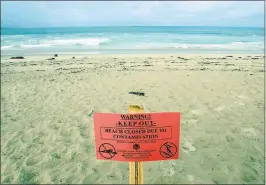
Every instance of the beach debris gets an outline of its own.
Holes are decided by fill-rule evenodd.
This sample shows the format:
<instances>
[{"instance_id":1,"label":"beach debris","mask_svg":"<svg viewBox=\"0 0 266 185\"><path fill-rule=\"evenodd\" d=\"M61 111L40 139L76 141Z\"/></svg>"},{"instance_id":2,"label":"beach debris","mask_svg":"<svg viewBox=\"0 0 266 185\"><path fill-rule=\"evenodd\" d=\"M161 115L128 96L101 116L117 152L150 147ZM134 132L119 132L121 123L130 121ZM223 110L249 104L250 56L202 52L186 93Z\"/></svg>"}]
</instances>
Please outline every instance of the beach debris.
<instances>
[{"instance_id":1,"label":"beach debris","mask_svg":"<svg viewBox=\"0 0 266 185\"><path fill-rule=\"evenodd\" d=\"M231 57L232 58L234 56L225 56L227 57Z\"/></svg>"},{"instance_id":2,"label":"beach debris","mask_svg":"<svg viewBox=\"0 0 266 185\"><path fill-rule=\"evenodd\" d=\"M58 54L55 54L54 57L58 57Z\"/></svg>"},{"instance_id":3,"label":"beach debris","mask_svg":"<svg viewBox=\"0 0 266 185\"><path fill-rule=\"evenodd\" d=\"M187 153L196 151L195 145L194 147L193 144L187 140L186 139L184 143L183 141L183 145L182 143L181 147L184 151L185 152Z\"/></svg>"},{"instance_id":4,"label":"beach debris","mask_svg":"<svg viewBox=\"0 0 266 185\"><path fill-rule=\"evenodd\" d=\"M243 128L241 132L243 132L241 133L250 139L255 140L257 140L257 135L256 131L252 128Z\"/></svg>"},{"instance_id":5,"label":"beach debris","mask_svg":"<svg viewBox=\"0 0 266 185\"><path fill-rule=\"evenodd\" d=\"M80 69L82 70L70 71L70 73L79 73L85 70L86 69Z\"/></svg>"},{"instance_id":6,"label":"beach debris","mask_svg":"<svg viewBox=\"0 0 266 185\"><path fill-rule=\"evenodd\" d=\"M263 107L263 103L261 102L260 102L256 104L257 106L257 108L259 108Z\"/></svg>"},{"instance_id":7,"label":"beach debris","mask_svg":"<svg viewBox=\"0 0 266 185\"><path fill-rule=\"evenodd\" d=\"M250 158L252 161L256 161L255 160L251 155Z\"/></svg>"},{"instance_id":8,"label":"beach debris","mask_svg":"<svg viewBox=\"0 0 266 185\"><path fill-rule=\"evenodd\" d=\"M127 62L122 61L118 63L120 64L118 65L122 65L126 63Z\"/></svg>"},{"instance_id":9,"label":"beach debris","mask_svg":"<svg viewBox=\"0 0 266 185\"><path fill-rule=\"evenodd\" d=\"M75 57L72 57L72 59L75 59Z\"/></svg>"},{"instance_id":10,"label":"beach debris","mask_svg":"<svg viewBox=\"0 0 266 185\"><path fill-rule=\"evenodd\" d=\"M255 57L254 58L250 58L256 60L260 58Z\"/></svg>"},{"instance_id":11,"label":"beach debris","mask_svg":"<svg viewBox=\"0 0 266 185\"><path fill-rule=\"evenodd\" d=\"M49 60L54 60L56 58L48 58L50 59L46 59Z\"/></svg>"},{"instance_id":12,"label":"beach debris","mask_svg":"<svg viewBox=\"0 0 266 185\"><path fill-rule=\"evenodd\" d=\"M189 60L189 59L181 57L177 57L178 59L185 60L185 61Z\"/></svg>"},{"instance_id":13,"label":"beach debris","mask_svg":"<svg viewBox=\"0 0 266 185\"><path fill-rule=\"evenodd\" d=\"M93 109L91 112L91 113L88 114L88 117L91 117L94 111Z\"/></svg>"},{"instance_id":14,"label":"beach debris","mask_svg":"<svg viewBox=\"0 0 266 185\"><path fill-rule=\"evenodd\" d=\"M21 56L16 56L18 57L12 57L9 59L25 59L25 58Z\"/></svg>"},{"instance_id":15,"label":"beach debris","mask_svg":"<svg viewBox=\"0 0 266 185\"><path fill-rule=\"evenodd\" d=\"M145 93L141 92L129 92L129 94L132 94L140 96L145 96Z\"/></svg>"},{"instance_id":16,"label":"beach debris","mask_svg":"<svg viewBox=\"0 0 266 185\"><path fill-rule=\"evenodd\" d=\"M241 69L232 69L234 70L230 70L233 71L241 71Z\"/></svg>"}]
</instances>

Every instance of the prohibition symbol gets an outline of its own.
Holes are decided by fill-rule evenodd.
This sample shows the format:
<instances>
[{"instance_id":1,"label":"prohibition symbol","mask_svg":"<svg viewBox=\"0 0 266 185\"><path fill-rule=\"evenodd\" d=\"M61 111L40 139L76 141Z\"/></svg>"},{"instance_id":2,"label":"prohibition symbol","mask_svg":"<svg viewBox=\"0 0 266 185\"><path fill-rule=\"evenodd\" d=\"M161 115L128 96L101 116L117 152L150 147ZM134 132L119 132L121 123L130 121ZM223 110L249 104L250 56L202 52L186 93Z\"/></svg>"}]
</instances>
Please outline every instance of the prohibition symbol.
<instances>
[{"instance_id":1,"label":"prohibition symbol","mask_svg":"<svg viewBox=\"0 0 266 185\"><path fill-rule=\"evenodd\" d=\"M177 152L177 148L176 145L170 142L166 142L168 143L164 143L160 148L160 155L165 158L169 158L173 157L176 153Z\"/></svg>"},{"instance_id":2,"label":"prohibition symbol","mask_svg":"<svg viewBox=\"0 0 266 185\"><path fill-rule=\"evenodd\" d=\"M99 150L100 155L106 159L110 159L114 157L117 153L114 147L112 147L114 146L108 143L102 143L104 144L100 145Z\"/></svg>"}]
</instances>

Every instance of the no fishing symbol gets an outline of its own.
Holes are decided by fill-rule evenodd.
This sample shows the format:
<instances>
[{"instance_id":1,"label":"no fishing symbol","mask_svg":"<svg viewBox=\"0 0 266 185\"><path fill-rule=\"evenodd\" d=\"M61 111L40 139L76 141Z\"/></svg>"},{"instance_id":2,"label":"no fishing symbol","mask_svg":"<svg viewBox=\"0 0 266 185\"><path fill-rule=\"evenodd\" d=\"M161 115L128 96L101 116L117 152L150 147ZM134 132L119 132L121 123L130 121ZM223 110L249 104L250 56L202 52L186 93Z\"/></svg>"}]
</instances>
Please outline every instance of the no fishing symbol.
<instances>
[{"instance_id":1,"label":"no fishing symbol","mask_svg":"<svg viewBox=\"0 0 266 185\"><path fill-rule=\"evenodd\" d=\"M169 158L173 157L176 153L177 152L177 148L176 145L170 142L166 142L168 143L164 143L160 148L160 152L161 156L165 158Z\"/></svg>"},{"instance_id":2,"label":"no fishing symbol","mask_svg":"<svg viewBox=\"0 0 266 185\"><path fill-rule=\"evenodd\" d=\"M108 143L102 143L104 144L100 145L99 150L100 155L106 159L110 159L114 157L117 153L114 147L112 147L114 146Z\"/></svg>"}]
</instances>

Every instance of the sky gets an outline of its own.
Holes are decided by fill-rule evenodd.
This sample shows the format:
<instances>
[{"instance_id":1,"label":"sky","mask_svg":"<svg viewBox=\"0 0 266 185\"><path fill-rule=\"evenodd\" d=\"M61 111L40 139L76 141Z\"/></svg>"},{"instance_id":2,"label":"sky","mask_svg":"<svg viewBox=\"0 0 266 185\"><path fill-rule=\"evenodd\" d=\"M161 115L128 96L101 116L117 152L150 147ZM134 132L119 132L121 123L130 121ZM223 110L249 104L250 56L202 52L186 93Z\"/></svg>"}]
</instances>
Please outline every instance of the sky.
<instances>
[{"instance_id":1,"label":"sky","mask_svg":"<svg viewBox=\"0 0 266 185\"><path fill-rule=\"evenodd\" d=\"M223 1L187 1L171 1L167 2L163 1L148 1L144 2L138 1L117 1L115 2L91 1L25 1L1 1L1 27L57 27L84 26L167 26L224 26L245 27L249 26L254 27L264 27L264 1Z\"/></svg>"}]
</instances>

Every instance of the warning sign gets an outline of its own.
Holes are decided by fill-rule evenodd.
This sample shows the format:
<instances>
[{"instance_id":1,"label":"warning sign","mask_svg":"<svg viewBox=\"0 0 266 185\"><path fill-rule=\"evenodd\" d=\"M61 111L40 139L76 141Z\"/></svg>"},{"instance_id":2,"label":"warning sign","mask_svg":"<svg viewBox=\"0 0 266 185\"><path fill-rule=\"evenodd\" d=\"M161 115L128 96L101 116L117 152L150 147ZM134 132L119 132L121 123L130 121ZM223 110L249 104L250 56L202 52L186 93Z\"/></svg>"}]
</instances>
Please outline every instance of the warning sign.
<instances>
[{"instance_id":1,"label":"warning sign","mask_svg":"<svg viewBox=\"0 0 266 185\"><path fill-rule=\"evenodd\" d=\"M123 161L149 161L178 159L180 124L180 112L175 113L152 113L130 114L97 113L94 114L94 124L96 148L96 153L97 159Z\"/></svg>"}]
</instances>

